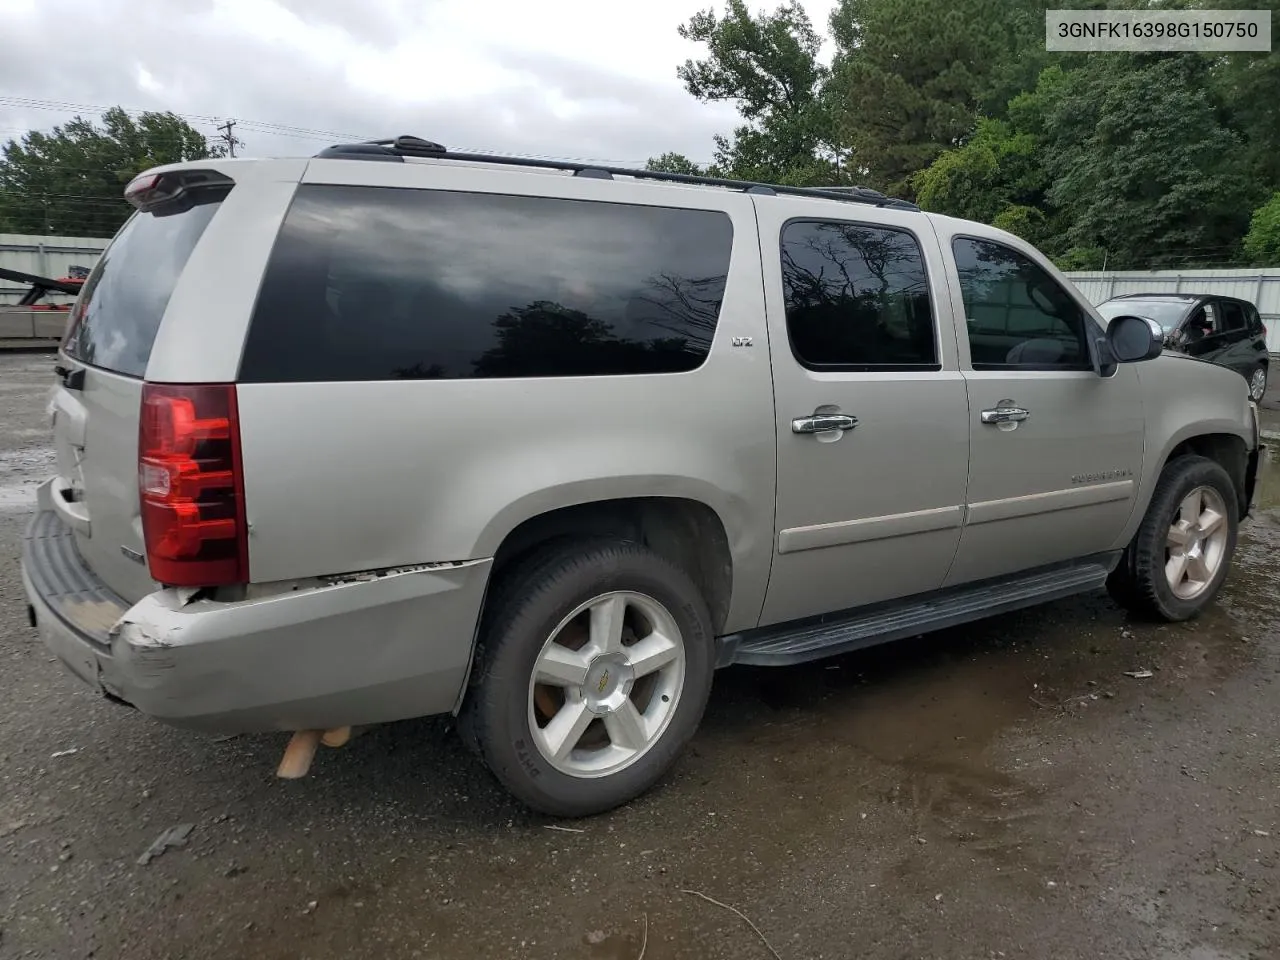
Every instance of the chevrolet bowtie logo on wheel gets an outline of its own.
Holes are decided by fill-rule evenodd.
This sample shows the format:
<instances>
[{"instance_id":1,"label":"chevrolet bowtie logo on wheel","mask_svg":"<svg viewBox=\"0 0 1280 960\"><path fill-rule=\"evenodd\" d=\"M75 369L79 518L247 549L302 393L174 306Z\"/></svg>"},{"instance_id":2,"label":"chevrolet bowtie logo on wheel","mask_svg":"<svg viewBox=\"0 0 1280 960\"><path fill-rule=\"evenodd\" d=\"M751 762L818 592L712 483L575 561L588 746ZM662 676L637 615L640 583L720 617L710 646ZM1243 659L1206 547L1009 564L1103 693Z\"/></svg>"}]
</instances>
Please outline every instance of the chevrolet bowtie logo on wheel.
<instances>
[{"instance_id":1,"label":"chevrolet bowtie logo on wheel","mask_svg":"<svg viewBox=\"0 0 1280 960\"><path fill-rule=\"evenodd\" d=\"M597 689L598 693L603 693L606 689L608 685L610 677L609 671L605 670L602 674L597 684Z\"/></svg>"}]
</instances>

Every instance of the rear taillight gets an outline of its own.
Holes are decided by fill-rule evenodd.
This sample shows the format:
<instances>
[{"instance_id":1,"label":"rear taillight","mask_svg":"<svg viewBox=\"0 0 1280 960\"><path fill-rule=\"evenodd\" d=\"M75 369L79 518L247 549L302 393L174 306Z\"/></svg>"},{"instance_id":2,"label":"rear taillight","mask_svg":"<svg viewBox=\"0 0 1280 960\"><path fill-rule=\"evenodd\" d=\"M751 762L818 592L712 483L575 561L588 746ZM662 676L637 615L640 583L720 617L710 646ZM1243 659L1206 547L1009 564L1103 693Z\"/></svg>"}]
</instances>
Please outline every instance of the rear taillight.
<instances>
[{"instance_id":1,"label":"rear taillight","mask_svg":"<svg viewBox=\"0 0 1280 960\"><path fill-rule=\"evenodd\" d=\"M150 574L165 585L210 587L248 582L248 552L235 385L172 385L147 383L143 386L139 441L139 485L142 523Z\"/></svg>"}]
</instances>

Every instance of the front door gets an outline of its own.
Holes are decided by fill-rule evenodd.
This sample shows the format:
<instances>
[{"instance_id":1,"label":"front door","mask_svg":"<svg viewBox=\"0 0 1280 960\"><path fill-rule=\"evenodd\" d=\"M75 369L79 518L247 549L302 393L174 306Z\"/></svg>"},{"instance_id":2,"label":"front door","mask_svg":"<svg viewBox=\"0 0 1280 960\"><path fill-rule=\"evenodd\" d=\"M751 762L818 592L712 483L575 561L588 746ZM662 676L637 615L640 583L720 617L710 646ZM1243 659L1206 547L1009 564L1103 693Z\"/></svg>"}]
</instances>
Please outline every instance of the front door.
<instances>
[{"instance_id":1,"label":"front door","mask_svg":"<svg viewBox=\"0 0 1280 960\"><path fill-rule=\"evenodd\" d=\"M1220 301L1208 301L1195 308L1180 327L1179 338L1182 350L1188 355L1207 362L1221 363L1229 345L1229 338L1224 328Z\"/></svg>"},{"instance_id":2,"label":"front door","mask_svg":"<svg viewBox=\"0 0 1280 960\"><path fill-rule=\"evenodd\" d=\"M1027 252L987 239L943 235L955 253L955 299L966 309L959 352L967 386L971 445L966 524L948 585L1008 574L1108 550L1121 533L1133 508L1142 465L1144 416L1137 372L1133 365L1122 365L1106 379L1096 373L1089 341L1103 334L1079 300Z\"/></svg>"},{"instance_id":3,"label":"front door","mask_svg":"<svg viewBox=\"0 0 1280 960\"><path fill-rule=\"evenodd\" d=\"M778 459L775 555L760 624L766 625L939 588L954 556L960 535L969 447L965 385L957 365L956 344L942 257L927 220L920 214L849 204L849 219L805 217L811 204L779 198L758 204L771 355L774 370Z\"/></svg>"}]
</instances>

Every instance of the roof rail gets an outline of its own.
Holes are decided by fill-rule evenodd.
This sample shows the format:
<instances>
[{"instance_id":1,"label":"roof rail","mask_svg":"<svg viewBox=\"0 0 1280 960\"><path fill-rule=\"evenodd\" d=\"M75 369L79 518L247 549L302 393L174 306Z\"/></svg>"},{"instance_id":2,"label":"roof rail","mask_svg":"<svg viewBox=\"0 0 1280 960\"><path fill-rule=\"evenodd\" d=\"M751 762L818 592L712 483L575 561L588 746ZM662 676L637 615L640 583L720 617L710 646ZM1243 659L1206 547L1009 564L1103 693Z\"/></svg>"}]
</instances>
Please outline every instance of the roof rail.
<instances>
[{"instance_id":1,"label":"roof rail","mask_svg":"<svg viewBox=\"0 0 1280 960\"><path fill-rule=\"evenodd\" d=\"M919 206L861 186L799 187L722 178L609 166L580 161L554 160L450 151L441 144L412 136L330 146L314 156L323 158L402 162L406 156L568 171L576 176L604 179L620 176L664 182L730 188L750 194L804 196L869 204L880 207L917 211Z\"/></svg>"}]
</instances>

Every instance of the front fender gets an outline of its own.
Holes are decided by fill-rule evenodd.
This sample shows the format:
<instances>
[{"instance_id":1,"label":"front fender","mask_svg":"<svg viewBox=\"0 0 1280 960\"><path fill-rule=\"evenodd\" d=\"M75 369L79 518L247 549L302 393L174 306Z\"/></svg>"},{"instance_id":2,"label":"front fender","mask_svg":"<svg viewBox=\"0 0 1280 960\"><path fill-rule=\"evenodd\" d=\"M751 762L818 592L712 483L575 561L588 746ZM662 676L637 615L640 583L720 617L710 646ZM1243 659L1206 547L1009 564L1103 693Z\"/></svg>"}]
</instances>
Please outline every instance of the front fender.
<instances>
[{"instance_id":1,"label":"front fender","mask_svg":"<svg viewBox=\"0 0 1280 960\"><path fill-rule=\"evenodd\" d=\"M1143 470L1134 512L1114 547L1119 550L1128 544L1145 514L1162 471L1175 450L1184 443L1203 437L1233 437L1239 439L1248 453L1257 450L1257 439L1245 382L1237 373L1226 368L1177 354L1166 354L1154 360L1137 365L1143 396L1145 427Z\"/></svg>"}]
</instances>

